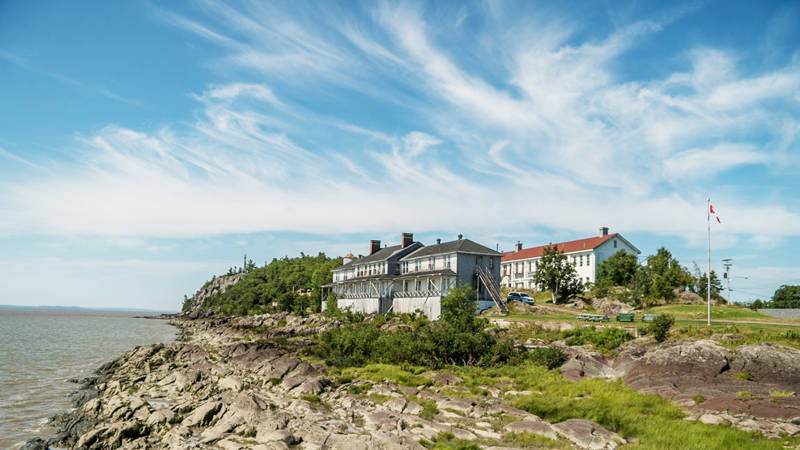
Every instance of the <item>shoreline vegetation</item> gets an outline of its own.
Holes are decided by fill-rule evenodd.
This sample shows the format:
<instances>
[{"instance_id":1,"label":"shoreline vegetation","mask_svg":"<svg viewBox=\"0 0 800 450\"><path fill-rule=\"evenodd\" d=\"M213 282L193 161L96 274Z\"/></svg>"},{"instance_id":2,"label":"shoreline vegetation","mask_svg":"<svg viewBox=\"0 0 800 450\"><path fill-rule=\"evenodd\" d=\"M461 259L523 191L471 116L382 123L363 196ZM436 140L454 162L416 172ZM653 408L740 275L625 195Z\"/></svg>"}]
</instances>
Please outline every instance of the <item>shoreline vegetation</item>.
<instances>
[{"instance_id":1,"label":"shoreline vegetation","mask_svg":"<svg viewBox=\"0 0 800 450\"><path fill-rule=\"evenodd\" d=\"M539 306L513 305L522 320L473 316L472 292L463 287L446 298L443 319L435 322L413 315L368 316L339 312L294 314L286 311L240 315L223 315L218 307L192 310L173 316L172 323L181 329L181 338L174 343L140 347L99 368L96 376L81 380L82 389L74 396L76 411L56 416L52 423L62 431L49 445L78 448L406 448L468 449L481 448L792 448L800 446L800 350L800 333L791 328L772 330L768 324L728 324L708 330L685 324L695 312L690 308L669 310L677 319L658 341L653 325L587 326L570 319L564 306L557 313ZM30 441L28 448L46 448L47 441ZM786 345L769 343L781 334ZM550 314L560 319L537 320Z\"/></svg>"}]
</instances>

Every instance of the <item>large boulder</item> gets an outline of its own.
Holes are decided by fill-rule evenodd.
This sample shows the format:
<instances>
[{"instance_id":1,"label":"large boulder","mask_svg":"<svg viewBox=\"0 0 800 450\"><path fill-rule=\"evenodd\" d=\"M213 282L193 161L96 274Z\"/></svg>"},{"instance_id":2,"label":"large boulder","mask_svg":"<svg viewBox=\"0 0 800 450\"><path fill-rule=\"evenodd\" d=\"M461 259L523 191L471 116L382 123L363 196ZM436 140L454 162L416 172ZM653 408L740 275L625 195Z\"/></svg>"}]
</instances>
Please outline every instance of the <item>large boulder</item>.
<instances>
[{"instance_id":1,"label":"large boulder","mask_svg":"<svg viewBox=\"0 0 800 450\"><path fill-rule=\"evenodd\" d=\"M552 426L556 431L564 436L580 448L597 450L610 449L614 449L627 442L622 437L591 421L580 419L569 419Z\"/></svg>"},{"instance_id":2,"label":"large boulder","mask_svg":"<svg viewBox=\"0 0 800 450\"><path fill-rule=\"evenodd\" d=\"M732 372L737 373L749 373L756 381L771 384L785 386L791 390L796 391L800 390L800 350L771 343L761 343L742 346L737 349L730 365Z\"/></svg>"}]
</instances>

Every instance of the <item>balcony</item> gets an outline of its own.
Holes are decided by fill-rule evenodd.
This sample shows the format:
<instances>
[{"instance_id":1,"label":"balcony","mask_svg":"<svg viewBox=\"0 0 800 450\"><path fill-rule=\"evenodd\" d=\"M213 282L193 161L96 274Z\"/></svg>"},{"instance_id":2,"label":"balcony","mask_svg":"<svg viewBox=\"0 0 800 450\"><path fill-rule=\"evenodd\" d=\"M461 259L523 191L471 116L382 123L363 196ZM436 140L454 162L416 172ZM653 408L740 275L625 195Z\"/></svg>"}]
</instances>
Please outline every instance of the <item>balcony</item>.
<instances>
[{"instance_id":1,"label":"balcony","mask_svg":"<svg viewBox=\"0 0 800 450\"><path fill-rule=\"evenodd\" d=\"M420 290L418 291L396 291L393 293L393 297L398 298L428 297L439 297L442 295L440 290Z\"/></svg>"}]
</instances>

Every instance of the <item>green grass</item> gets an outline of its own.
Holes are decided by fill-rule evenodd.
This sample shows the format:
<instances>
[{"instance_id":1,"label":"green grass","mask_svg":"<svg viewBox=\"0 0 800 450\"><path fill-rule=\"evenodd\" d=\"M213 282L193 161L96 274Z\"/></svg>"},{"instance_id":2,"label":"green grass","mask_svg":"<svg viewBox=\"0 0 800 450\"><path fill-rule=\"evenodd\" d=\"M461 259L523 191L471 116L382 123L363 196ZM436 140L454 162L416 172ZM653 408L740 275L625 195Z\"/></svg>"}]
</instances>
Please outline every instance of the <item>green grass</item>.
<instances>
[{"instance_id":1,"label":"green grass","mask_svg":"<svg viewBox=\"0 0 800 450\"><path fill-rule=\"evenodd\" d=\"M706 339L711 338L713 334L731 334L741 336L741 339L717 341L719 344L729 348L734 348L741 345L753 344L766 342L785 345L791 347L800 348L800 328L794 325L760 324L728 323L712 322L711 327L691 321L679 320L673 328L671 336L678 339Z\"/></svg>"},{"instance_id":2,"label":"green grass","mask_svg":"<svg viewBox=\"0 0 800 450\"><path fill-rule=\"evenodd\" d=\"M371 364L364 367L356 368L347 368L341 369L341 375L356 378L368 380L375 382L382 382L385 380L389 380L404 386L416 387L422 385L429 386L433 384L433 379L429 376L419 374L425 369L414 366L410 366L402 367L398 365L382 364Z\"/></svg>"},{"instance_id":3,"label":"green grass","mask_svg":"<svg viewBox=\"0 0 800 450\"><path fill-rule=\"evenodd\" d=\"M771 391L770 394L771 397L780 398L785 398L792 397L793 393L792 392L782 391Z\"/></svg>"},{"instance_id":4,"label":"green grass","mask_svg":"<svg viewBox=\"0 0 800 450\"><path fill-rule=\"evenodd\" d=\"M750 371L746 371L748 372L742 372L735 374L735 378L739 380L748 381L753 381L754 378Z\"/></svg>"},{"instance_id":5,"label":"green grass","mask_svg":"<svg viewBox=\"0 0 800 450\"><path fill-rule=\"evenodd\" d=\"M531 390L534 394L514 398L512 406L529 411L552 423L557 423L570 418L581 418L594 421L630 440L636 441L625 448L648 449L694 448L698 449L761 448L782 448L782 442L788 440L795 445L800 444L800 438L790 438L779 441L765 439L759 435L725 427L716 427L684 420L685 413L676 405L655 395L645 395L625 386L622 381L611 382L600 379L590 379L574 382L564 379L558 372L527 364L526 365L491 368L453 368L454 373L464 379L464 386L492 385L502 379L512 380L514 390Z\"/></svg>"},{"instance_id":6,"label":"green grass","mask_svg":"<svg viewBox=\"0 0 800 450\"><path fill-rule=\"evenodd\" d=\"M537 448L560 449L570 449L572 448L567 442L554 440L534 433L509 433L503 436L503 440L521 448Z\"/></svg>"},{"instance_id":7,"label":"green grass","mask_svg":"<svg viewBox=\"0 0 800 450\"><path fill-rule=\"evenodd\" d=\"M711 306L711 312L712 322L714 319L747 320L779 321L783 321L781 320L758 312L747 308L732 306ZM707 305L665 305L646 309L644 313L668 313L673 315L677 319L692 320L703 319L707 318Z\"/></svg>"}]
</instances>

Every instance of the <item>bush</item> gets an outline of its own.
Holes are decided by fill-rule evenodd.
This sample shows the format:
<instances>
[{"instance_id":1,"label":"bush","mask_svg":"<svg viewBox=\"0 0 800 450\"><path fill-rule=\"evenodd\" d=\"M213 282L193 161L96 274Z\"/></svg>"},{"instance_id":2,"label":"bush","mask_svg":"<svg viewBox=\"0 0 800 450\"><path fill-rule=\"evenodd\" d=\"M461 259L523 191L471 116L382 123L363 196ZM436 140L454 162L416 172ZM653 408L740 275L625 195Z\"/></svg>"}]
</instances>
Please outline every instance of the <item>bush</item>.
<instances>
[{"instance_id":1,"label":"bush","mask_svg":"<svg viewBox=\"0 0 800 450\"><path fill-rule=\"evenodd\" d=\"M647 328L647 334L652 334L654 338L657 342L663 342L667 337L670 329L674 323L675 320L673 316L669 314L660 314Z\"/></svg>"},{"instance_id":2,"label":"bush","mask_svg":"<svg viewBox=\"0 0 800 450\"><path fill-rule=\"evenodd\" d=\"M467 287L457 287L442 301L443 309L442 320L432 322L411 316L404 318L416 325L411 330L392 333L378 329L387 319L380 316L370 323L358 322L332 329L320 335L318 343L313 352L334 367L359 367L371 363L382 363L395 364L410 363L432 367L440 367L446 365L475 365L486 366L500 363L521 361L525 356L525 351L515 347L511 341L483 331L488 321L475 316L474 291Z\"/></svg>"},{"instance_id":3,"label":"bush","mask_svg":"<svg viewBox=\"0 0 800 450\"><path fill-rule=\"evenodd\" d=\"M550 369L553 369L561 366L566 361L566 357L562 349L557 347L540 347L533 350L529 353L529 358L533 364Z\"/></svg>"},{"instance_id":4,"label":"bush","mask_svg":"<svg viewBox=\"0 0 800 450\"><path fill-rule=\"evenodd\" d=\"M335 316L340 313L336 296L332 293L327 295L325 302L325 315L330 316Z\"/></svg>"},{"instance_id":5,"label":"bush","mask_svg":"<svg viewBox=\"0 0 800 450\"><path fill-rule=\"evenodd\" d=\"M613 327L609 327L598 330L592 325L587 327L582 327L562 332L562 337L567 338L565 343L571 346L589 343L593 344L598 350L605 351L609 351L614 349L626 342L634 338L629 332L621 328Z\"/></svg>"}]
</instances>

